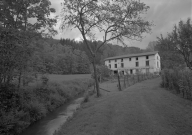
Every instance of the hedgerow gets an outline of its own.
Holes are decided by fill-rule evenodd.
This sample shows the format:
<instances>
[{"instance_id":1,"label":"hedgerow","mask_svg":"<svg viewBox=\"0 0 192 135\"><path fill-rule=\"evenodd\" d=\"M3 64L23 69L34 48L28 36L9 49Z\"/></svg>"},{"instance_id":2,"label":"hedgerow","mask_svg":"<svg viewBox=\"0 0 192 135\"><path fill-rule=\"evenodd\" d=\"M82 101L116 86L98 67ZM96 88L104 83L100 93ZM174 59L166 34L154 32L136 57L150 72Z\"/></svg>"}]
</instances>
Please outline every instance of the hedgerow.
<instances>
[{"instance_id":1,"label":"hedgerow","mask_svg":"<svg viewBox=\"0 0 192 135\"><path fill-rule=\"evenodd\" d=\"M164 69L162 72L162 79L161 86L168 89L168 90L172 90L176 92L178 94L182 95L182 97L187 99L192 100L192 73L191 71L186 69L186 70L169 69Z\"/></svg>"}]
</instances>

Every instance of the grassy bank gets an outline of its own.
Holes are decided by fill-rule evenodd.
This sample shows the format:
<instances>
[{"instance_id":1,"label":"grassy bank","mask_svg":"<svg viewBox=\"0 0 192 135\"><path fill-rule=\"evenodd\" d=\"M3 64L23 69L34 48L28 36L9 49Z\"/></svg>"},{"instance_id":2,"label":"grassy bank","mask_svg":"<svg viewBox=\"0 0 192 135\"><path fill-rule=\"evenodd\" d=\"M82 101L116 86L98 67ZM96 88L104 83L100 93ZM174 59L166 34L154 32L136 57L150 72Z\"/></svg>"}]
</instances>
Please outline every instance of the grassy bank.
<instances>
[{"instance_id":1,"label":"grassy bank","mask_svg":"<svg viewBox=\"0 0 192 135\"><path fill-rule=\"evenodd\" d=\"M80 79L65 81L59 83L53 82L49 82L49 80L45 78L43 80L42 78L42 83L38 83L37 85L22 87L19 91L15 85L8 86L10 87L1 86L0 95L0 109L1 107L0 114L0 134L3 135L14 135L18 134L31 124L45 116L48 113L52 111L56 108L64 104L75 97L85 92L88 88L89 87L93 85L93 80L88 78Z\"/></svg>"}]
</instances>

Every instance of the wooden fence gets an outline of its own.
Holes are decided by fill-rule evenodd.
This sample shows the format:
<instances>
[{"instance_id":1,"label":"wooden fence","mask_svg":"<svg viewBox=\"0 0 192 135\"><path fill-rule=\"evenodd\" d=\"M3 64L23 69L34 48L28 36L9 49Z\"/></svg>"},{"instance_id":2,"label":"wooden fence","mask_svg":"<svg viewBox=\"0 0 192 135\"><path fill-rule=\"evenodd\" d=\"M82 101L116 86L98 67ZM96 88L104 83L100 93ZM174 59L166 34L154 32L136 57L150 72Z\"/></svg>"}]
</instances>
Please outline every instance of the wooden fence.
<instances>
[{"instance_id":1,"label":"wooden fence","mask_svg":"<svg viewBox=\"0 0 192 135\"><path fill-rule=\"evenodd\" d=\"M155 74L149 73L145 74L141 74L129 75L130 74L126 75L122 75L122 74L120 75L118 74L114 76L117 80L118 81L118 85L117 85L120 91L130 86L135 84L136 83L146 80L158 77L160 76Z\"/></svg>"}]
</instances>

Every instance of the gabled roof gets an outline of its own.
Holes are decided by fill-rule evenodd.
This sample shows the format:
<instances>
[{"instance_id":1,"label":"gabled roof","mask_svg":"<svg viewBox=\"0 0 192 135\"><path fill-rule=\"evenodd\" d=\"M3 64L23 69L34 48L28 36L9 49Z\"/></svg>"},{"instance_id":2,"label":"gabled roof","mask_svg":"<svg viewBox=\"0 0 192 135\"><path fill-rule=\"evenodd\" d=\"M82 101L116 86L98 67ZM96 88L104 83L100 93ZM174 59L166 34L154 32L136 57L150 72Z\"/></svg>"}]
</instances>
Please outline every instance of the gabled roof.
<instances>
[{"instance_id":1,"label":"gabled roof","mask_svg":"<svg viewBox=\"0 0 192 135\"><path fill-rule=\"evenodd\" d=\"M141 56L154 55L158 53L158 51L154 51L152 52L148 52L142 53L132 54L117 56L113 57L109 57L105 59L104 60L104 61L109 60L117 59L124 58L136 57Z\"/></svg>"}]
</instances>

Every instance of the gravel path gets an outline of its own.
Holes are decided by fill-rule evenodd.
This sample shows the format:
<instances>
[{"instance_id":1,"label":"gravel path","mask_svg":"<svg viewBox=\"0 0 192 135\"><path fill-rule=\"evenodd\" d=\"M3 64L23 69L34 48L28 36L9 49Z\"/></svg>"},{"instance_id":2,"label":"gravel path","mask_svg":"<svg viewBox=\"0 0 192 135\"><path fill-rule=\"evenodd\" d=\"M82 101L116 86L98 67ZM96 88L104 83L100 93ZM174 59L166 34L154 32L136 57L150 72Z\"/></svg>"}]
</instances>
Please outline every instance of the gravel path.
<instances>
[{"instance_id":1,"label":"gravel path","mask_svg":"<svg viewBox=\"0 0 192 135\"><path fill-rule=\"evenodd\" d=\"M192 135L192 102L181 98L178 96L170 92L159 87L160 78L156 78L156 79L144 81L140 83L134 85L122 91L118 91L115 83L108 82L101 85L102 88L110 90L112 92L106 92L102 91L102 97L98 98L92 97L88 103L83 104L82 108L75 114L74 118L69 121L61 127L61 129L56 135Z\"/></svg>"}]
</instances>

